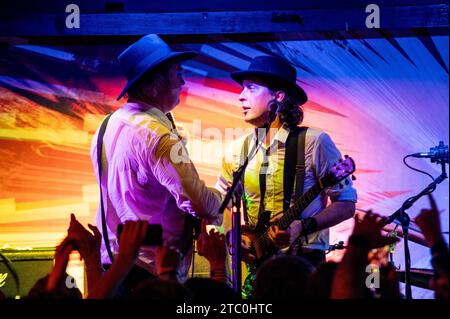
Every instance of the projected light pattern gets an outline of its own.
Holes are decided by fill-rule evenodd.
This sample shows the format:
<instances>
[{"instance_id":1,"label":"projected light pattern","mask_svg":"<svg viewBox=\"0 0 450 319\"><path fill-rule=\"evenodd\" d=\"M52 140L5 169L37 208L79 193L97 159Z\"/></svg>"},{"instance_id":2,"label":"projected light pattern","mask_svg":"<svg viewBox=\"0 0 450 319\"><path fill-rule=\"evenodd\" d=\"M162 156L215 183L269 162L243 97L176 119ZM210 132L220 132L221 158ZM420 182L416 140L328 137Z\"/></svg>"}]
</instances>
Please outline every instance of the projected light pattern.
<instances>
[{"instance_id":1,"label":"projected light pattern","mask_svg":"<svg viewBox=\"0 0 450 319\"><path fill-rule=\"evenodd\" d=\"M226 128L250 128L243 122L238 96L241 88L228 77L230 72L246 67L254 56L265 54L281 54L297 66L298 82L308 92L309 100L305 106L305 125L329 132L343 154L350 154L357 162L358 209L371 209L386 216L394 212L406 198L420 191L429 181L426 176L408 170L402 163L403 155L426 150L442 139L448 145L448 36L419 36L405 38L357 39L258 42L219 42L209 39L203 43L173 44L174 49L194 49L200 52L199 57L184 63L186 85L174 114L177 121L188 132L190 146L201 145L201 152L191 154L200 174L209 185L213 185L220 170L220 155L224 153L226 141L207 134L209 129L218 129L224 138ZM0 247L6 244L14 247L55 245L63 237L72 211L85 223L94 221L98 202L98 191L89 156L90 141L103 116L121 106L125 101L114 101L125 83L113 61L126 45L54 46L16 45L8 43L0 49ZM448 182L444 182L435 193L442 216L442 228L448 231ZM428 268L428 250L412 243L413 267ZM346 239L353 224L349 221L332 228L331 243ZM437 177L441 168L425 160L414 160L413 165ZM420 201L408 212L414 217L422 207L429 207L425 199ZM396 253L399 264L404 264L400 244Z\"/></svg>"}]
</instances>

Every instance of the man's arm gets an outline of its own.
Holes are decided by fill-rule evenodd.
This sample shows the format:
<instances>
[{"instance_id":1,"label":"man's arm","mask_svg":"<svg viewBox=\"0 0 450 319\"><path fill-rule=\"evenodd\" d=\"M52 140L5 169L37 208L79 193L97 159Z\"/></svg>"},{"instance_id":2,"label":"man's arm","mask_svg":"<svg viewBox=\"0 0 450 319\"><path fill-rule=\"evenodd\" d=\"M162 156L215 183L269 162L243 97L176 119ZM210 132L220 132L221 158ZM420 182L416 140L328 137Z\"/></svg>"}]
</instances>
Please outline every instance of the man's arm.
<instances>
[{"instance_id":1,"label":"man's arm","mask_svg":"<svg viewBox=\"0 0 450 319\"><path fill-rule=\"evenodd\" d=\"M381 231L384 224L385 220L379 216L370 212L365 215L362 221L355 220L354 228L348 242L348 247L344 256L338 266L332 281L331 299L365 298L367 289L365 279L366 275L366 267L368 263L368 252L373 248L383 247L398 241L398 238L384 237Z\"/></svg>"},{"instance_id":2,"label":"man's arm","mask_svg":"<svg viewBox=\"0 0 450 319\"><path fill-rule=\"evenodd\" d=\"M354 216L355 210L355 203L350 201L335 201L330 205L318 214L312 217L316 222L316 226L313 231L314 232L329 228L338 224ZM299 221L295 227L288 231L290 232L281 230L276 226L269 227L269 238L274 242L275 246L281 248L290 244L292 238L296 238L303 232L302 225Z\"/></svg>"},{"instance_id":3,"label":"man's arm","mask_svg":"<svg viewBox=\"0 0 450 319\"><path fill-rule=\"evenodd\" d=\"M206 217L210 223L221 224L222 216L218 216L217 212L220 205L220 196L218 191L208 188L200 178L195 167L189 157L183 144L169 135L163 135L154 147L153 151L150 156L149 162L154 175L162 185L168 189L175 199L178 207L182 210L188 213L202 218Z\"/></svg>"},{"instance_id":4,"label":"man's arm","mask_svg":"<svg viewBox=\"0 0 450 319\"><path fill-rule=\"evenodd\" d=\"M355 210L355 203L350 201L336 201L333 202L321 212L313 217L316 219L317 225L317 230L327 229L340 223L354 216Z\"/></svg>"},{"instance_id":5,"label":"man's arm","mask_svg":"<svg viewBox=\"0 0 450 319\"><path fill-rule=\"evenodd\" d=\"M132 268L138 256L138 252L145 237L148 227L148 223L145 221L129 221L125 223L119 242L119 253L109 269L105 273L102 277L98 279L95 285L88 293L88 299L103 299L112 298L116 293L118 289Z\"/></svg>"},{"instance_id":6,"label":"man's arm","mask_svg":"<svg viewBox=\"0 0 450 319\"><path fill-rule=\"evenodd\" d=\"M337 185L325 189L325 193L331 200L331 204L315 216L314 217L317 222L317 230L327 229L340 223L354 216L355 210L355 203L357 199L356 190L352 187L353 183L348 176L342 189ZM314 157L314 165L317 173L320 178L326 175L336 162L337 163L341 158L341 154L328 134L322 133L318 138L315 144Z\"/></svg>"}]
</instances>

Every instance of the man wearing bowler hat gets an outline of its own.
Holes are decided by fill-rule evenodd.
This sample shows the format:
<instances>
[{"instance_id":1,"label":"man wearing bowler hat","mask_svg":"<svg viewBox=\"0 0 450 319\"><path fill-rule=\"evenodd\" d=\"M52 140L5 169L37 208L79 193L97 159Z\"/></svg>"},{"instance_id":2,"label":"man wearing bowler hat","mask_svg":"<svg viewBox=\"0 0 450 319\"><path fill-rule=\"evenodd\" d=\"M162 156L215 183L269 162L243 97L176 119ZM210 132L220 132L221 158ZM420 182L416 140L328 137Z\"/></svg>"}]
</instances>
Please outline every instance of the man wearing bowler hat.
<instances>
[{"instance_id":1,"label":"man wearing bowler hat","mask_svg":"<svg viewBox=\"0 0 450 319\"><path fill-rule=\"evenodd\" d=\"M220 194L216 189L207 187L200 178L193 164L190 160L182 140L178 133L171 112L177 105L184 82L180 62L194 57L197 52L174 52L158 35L150 34L135 42L119 55L118 61L128 81L117 99L127 96L127 103L109 117L102 141L101 184L102 197L110 248L113 256L118 251L117 234L117 226L128 220L144 220L152 224L161 224L163 229L163 245L179 253L180 261L176 269L165 269L176 273L180 281L184 281L188 273L192 251L192 216L205 219L212 224L221 224L221 217L217 215L220 204ZM142 247L135 266L135 273L142 274L133 277L140 278L149 273L153 275L163 275L156 272L155 263L156 247ZM91 158L97 178L99 169L97 152L99 128L94 136L91 148ZM102 244L102 263L111 264L108 250L103 239ZM102 225L102 214L100 206L96 225Z\"/></svg>"},{"instance_id":2,"label":"man wearing bowler hat","mask_svg":"<svg viewBox=\"0 0 450 319\"><path fill-rule=\"evenodd\" d=\"M296 82L297 77L296 70L286 59L276 56L258 56L252 60L247 70L232 73L231 77L243 87L239 99L241 103L244 121L256 127L254 133L238 139L230 145L223 160L222 171L215 187L224 195L231 184L233 173L249 154L249 162L243 179L244 193L244 220L248 226L255 227L263 211L271 211L270 219L275 220L292 205L294 201L316 183L342 156L327 133L311 128L299 127L303 119L302 105L307 102L307 94ZM325 251L329 246L329 228L353 216L357 196L350 180L341 190L339 186L328 188L311 203L303 212L300 219L293 222L285 231L275 226L269 228L269 238L281 252L300 255L315 265L325 261ZM255 147L259 143L261 146L255 154ZM331 204L326 207L328 198L332 199Z\"/></svg>"}]
</instances>

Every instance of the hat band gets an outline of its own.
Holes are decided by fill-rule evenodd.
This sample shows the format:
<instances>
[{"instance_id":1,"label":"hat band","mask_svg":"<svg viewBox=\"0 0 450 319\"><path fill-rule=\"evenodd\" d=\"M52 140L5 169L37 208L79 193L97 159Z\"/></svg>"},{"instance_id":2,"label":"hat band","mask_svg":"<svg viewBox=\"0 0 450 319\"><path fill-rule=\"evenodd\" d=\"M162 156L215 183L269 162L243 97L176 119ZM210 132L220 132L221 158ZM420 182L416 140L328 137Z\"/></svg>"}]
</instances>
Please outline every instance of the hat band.
<instances>
[{"instance_id":1,"label":"hat band","mask_svg":"<svg viewBox=\"0 0 450 319\"><path fill-rule=\"evenodd\" d=\"M166 46L155 51L144 59L139 62L136 66L128 70L125 74L128 79L132 79L140 73L142 72L142 69L147 69L149 65L150 66L154 66L155 62L159 62L161 60L165 57L171 54L173 52L168 48Z\"/></svg>"}]
</instances>

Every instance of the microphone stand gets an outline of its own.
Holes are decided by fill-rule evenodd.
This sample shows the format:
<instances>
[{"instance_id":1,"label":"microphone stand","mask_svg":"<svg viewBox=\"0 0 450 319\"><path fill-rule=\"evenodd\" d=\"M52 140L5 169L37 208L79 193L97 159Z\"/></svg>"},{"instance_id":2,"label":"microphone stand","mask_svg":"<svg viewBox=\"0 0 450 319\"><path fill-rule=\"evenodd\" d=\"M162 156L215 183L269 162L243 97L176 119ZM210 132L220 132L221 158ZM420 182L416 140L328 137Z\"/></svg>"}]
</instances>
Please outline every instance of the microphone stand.
<instances>
[{"instance_id":1,"label":"microphone stand","mask_svg":"<svg viewBox=\"0 0 450 319\"><path fill-rule=\"evenodd\" d=\"M241 204L241 200L236 192L236 189L239 183L242 179L246 168L248 164L248 155L244 163L239 167L237 171L233 173L233 181L219 210L219 214L223 214L230 200L232 200L232 220L231 243L232 267L232 288L235 293L240 294L240 291L242 283L242 271L240 262L241 260L241 239L241 230L240 226L241 214L240 210Z\"/></svg>"},{"instance_id":2,"label":"microphone stand","mask_svg":"<svg viewBox=\"0 0 450 319\"><path fill-rule=\"evenodd\" d=\"M219 214L223 214L228 205L229 201L232 200L232 220L231 241L232 269L232 287L234 292L240 295L241 293L242 279L241 256L241 198L236 191L237 187L242 180L249 161L250 155L254 152L253 157L259 149L262 143L258 142L259 140L263 141L270 124L264 127L263 136L260 140L258 137L251 151L247 155L244 162L233 174L233 179L231 187L229 188L222 204L219 209Z\"/></svg>"},{"instance_id":3,"label":"microphone stand","mask_svg":"<svg viewBox=\"0 0 450 319\"><path fill-rule=\"evenodd\" d=\"M390 224L395 220L399 221L402 227L404 243L405 265L405 287L406 297L408 300L412 299L411 283L410 274L411 267L410 250L409 252L408 234L410 218L406 212L406 210L412 207L415 202L423 196L432 193L436 188L437 184L439 184L447 178L445 166L445 160L443 159L438 161L441 165L442 173L437 178L418 194L406 200L398 210L388 217L384 225Z\"/></svg>"}]
</instances>

